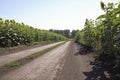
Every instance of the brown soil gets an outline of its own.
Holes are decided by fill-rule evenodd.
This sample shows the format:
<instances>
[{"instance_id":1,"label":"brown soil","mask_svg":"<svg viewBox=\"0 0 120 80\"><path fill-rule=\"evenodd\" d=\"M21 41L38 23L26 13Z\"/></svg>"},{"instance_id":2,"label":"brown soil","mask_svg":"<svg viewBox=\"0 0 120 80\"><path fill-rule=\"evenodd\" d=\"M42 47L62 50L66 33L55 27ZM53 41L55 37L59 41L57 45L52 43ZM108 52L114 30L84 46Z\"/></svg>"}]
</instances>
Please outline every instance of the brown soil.
<instances>
[{"instance_id":1,"label":"brown soil","mask_svg":"<svg viewBox=\"0 0 120 80\"><path fill-rule=\"evenodd\" d=\"M90 62L94 60L94 57L93 52L90 52L83 50L81 46L76 44L73 42L72 42L70 47L69 50L64 58L64 63L63 61L60 63L64 64L63 69L57 73L57 76L53 79L56 80L86 80L87 76L83 73L88 72L92 70L92 65L90 65Z\"/></svg>"}]
</instances>

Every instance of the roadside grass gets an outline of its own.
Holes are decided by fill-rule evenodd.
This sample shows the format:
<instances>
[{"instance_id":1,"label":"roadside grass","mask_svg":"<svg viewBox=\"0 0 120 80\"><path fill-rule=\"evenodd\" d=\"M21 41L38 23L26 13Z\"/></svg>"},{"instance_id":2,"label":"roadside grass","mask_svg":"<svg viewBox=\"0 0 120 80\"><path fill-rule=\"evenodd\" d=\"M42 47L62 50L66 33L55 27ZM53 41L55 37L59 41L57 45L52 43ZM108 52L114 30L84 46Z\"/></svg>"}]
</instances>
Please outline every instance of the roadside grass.
<instances>
[{"instance_id":1,"label":"roadside grass","mask_svg":"<svg viewBox=\"0 0 120 80\"><path fill-rule=\"evenodd\" d=\"M65 43L65 42L58 44L49 48L42 50L41 51L31 55L26 57L26 59L33 59L39 56L40 55L50 51L51 50Z\"/></svg>"},{"instance_id":2,"label":"roadside grass","mask_svg":"<svg viewBox=\"0 0 120 80\"><path fill-rule=\"evenodd\" d=\"M44 54L50 51L55 48L56 48L61 45L65 44L67 41L61 43L48 48L40 51L31 55L25 57L19 60L12 62L6 64L0 67L0 74L4 74L3 73L11 70L12 69L17 68L23 65L28 62L29 62L34 59L42 55L43 54Z\"/></svg>"},{"instance_id":3,"label":"roadside grass","mask_svg":"<svg viewBox=\"0 0 120 80\"><path fill-rule=\"evenodd\" d=\"M14 62L8 63L3 66L8 68L11 67L19 66L22 65L22 62L18 61L16 61Z\"/></svg>"},{"instance_id":4,"label":"roadside grass","mask_svg":"<svg viewBox=\"0 0 120 80\"><path fill-rule=\"evenodd\" d=\"M34 41L28 44L27 45L27 46L31 46L35 45L44 44L52 43L54 41L41 41L43 42L39 41Z\"/></svg>"}]
</instances>

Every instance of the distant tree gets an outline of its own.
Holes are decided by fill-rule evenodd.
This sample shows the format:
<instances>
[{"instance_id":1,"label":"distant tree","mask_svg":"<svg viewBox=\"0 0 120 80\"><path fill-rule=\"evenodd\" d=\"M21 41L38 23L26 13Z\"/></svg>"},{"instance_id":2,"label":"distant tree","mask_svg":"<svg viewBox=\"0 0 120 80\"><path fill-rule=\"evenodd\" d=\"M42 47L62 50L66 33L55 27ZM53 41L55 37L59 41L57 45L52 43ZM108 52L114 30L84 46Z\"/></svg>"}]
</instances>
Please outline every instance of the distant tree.
<instances>
[{"instance_id":1,"label":"distant tree","mask_svg":"<svg viewBox=\"0 0 120 80\"><path fill-rule=\"evenodd\" d=\"M68 38L70 38L70 30L66 29L65 31L64 29L64 36Z\"/></svg>"},{"instance_id":2,"label":"distant tree","mask_svg":"<svg viewBox=\"0 0 120 80\"><path fill-rule=\"evenodd\" d=\"M71 38L74 38L76 35L77 31L80 31L78 30L72 30L71 34Z\"/></svg>"},{"instance_id":3,"label":"distant tree","mask_svg":"<svg viewBox=\"0 0 120 80\"><path fill-rule=\"evenodd\" d=\"M52 32L63 35L64 36L68 38L72 37L71 36L70 30L66 29L67 30L55 30L51 29L48 31Z\"/></svg>"}]
</instances>

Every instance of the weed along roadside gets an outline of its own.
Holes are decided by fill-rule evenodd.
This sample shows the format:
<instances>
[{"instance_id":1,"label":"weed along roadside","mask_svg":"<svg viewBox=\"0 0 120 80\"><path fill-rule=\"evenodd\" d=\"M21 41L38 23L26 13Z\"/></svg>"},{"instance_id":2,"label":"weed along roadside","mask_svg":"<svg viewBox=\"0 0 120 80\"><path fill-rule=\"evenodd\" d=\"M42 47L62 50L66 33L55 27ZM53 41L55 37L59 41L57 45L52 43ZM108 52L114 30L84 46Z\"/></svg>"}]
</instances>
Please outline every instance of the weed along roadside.
<instances>
[{"instance_id":1,"label":"weed along roadside","mask_svg":"<svg viewBox=\"0 0 120 80\"><path fill-rule=\"evenodd\" d=\"M8 63L0 67L0 76L1 76L6 73L14 69L18 68L23 65L27 63L40 56L43 54L44 54L55 48L57 48L57 47L62 45L66 43L68 41L63 41L65 42L60 43L48 48L33 54L25 57L19 60Z\"/></svg>"}]
</instances>

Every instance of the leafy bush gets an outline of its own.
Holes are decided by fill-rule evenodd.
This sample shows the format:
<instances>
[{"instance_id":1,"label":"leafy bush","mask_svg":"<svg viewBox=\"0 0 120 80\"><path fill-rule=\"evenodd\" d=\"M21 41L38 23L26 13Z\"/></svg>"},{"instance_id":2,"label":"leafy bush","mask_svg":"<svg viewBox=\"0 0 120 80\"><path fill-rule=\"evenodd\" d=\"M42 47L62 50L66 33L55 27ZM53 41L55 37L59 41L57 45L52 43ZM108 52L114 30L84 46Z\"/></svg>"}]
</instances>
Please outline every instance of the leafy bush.
<instances>
[{"instance_id":1,"label":"leafy bush","mask_svg":"<svg viewBox=\"0 0 120 80\"><path fill-rule=\"evenodd\" d=\"M86 19L85 25L83 26L85 26L83 30L79 31L76 35L75 40L79 42L83 43L84 40L84 44L88 46L93 47L93 49L97 51L101 54L105 54L109 56L109 58L113 59L113 61L116 60L119 62L118 60L120 60L119 58L120 56L120 3L115 4L111 3L108 3L108 5L102 4L102 9L104 10L105 14L99 16L96 20L93 20L89 19L91 20Z\"/></svg>"},{"instance_id":2,"label":"leafy bush","mask_svg":"<svg viewBox=\"0 0 120 80\"><path fill-rule=\"evenodd\" d=\"M25 23L18 23L13 20L3 20L1 17L0 20L0 47L8 47L20 45L23 44L21 45L26 45L32 43L32 42L36 42L49 41L47 42L53 41L57 41L66 40L67 38L61 35L51 32L50 32L46 30L42 30L35 28L32 27L24 24Z\"/></svg>"}]
</instances>

